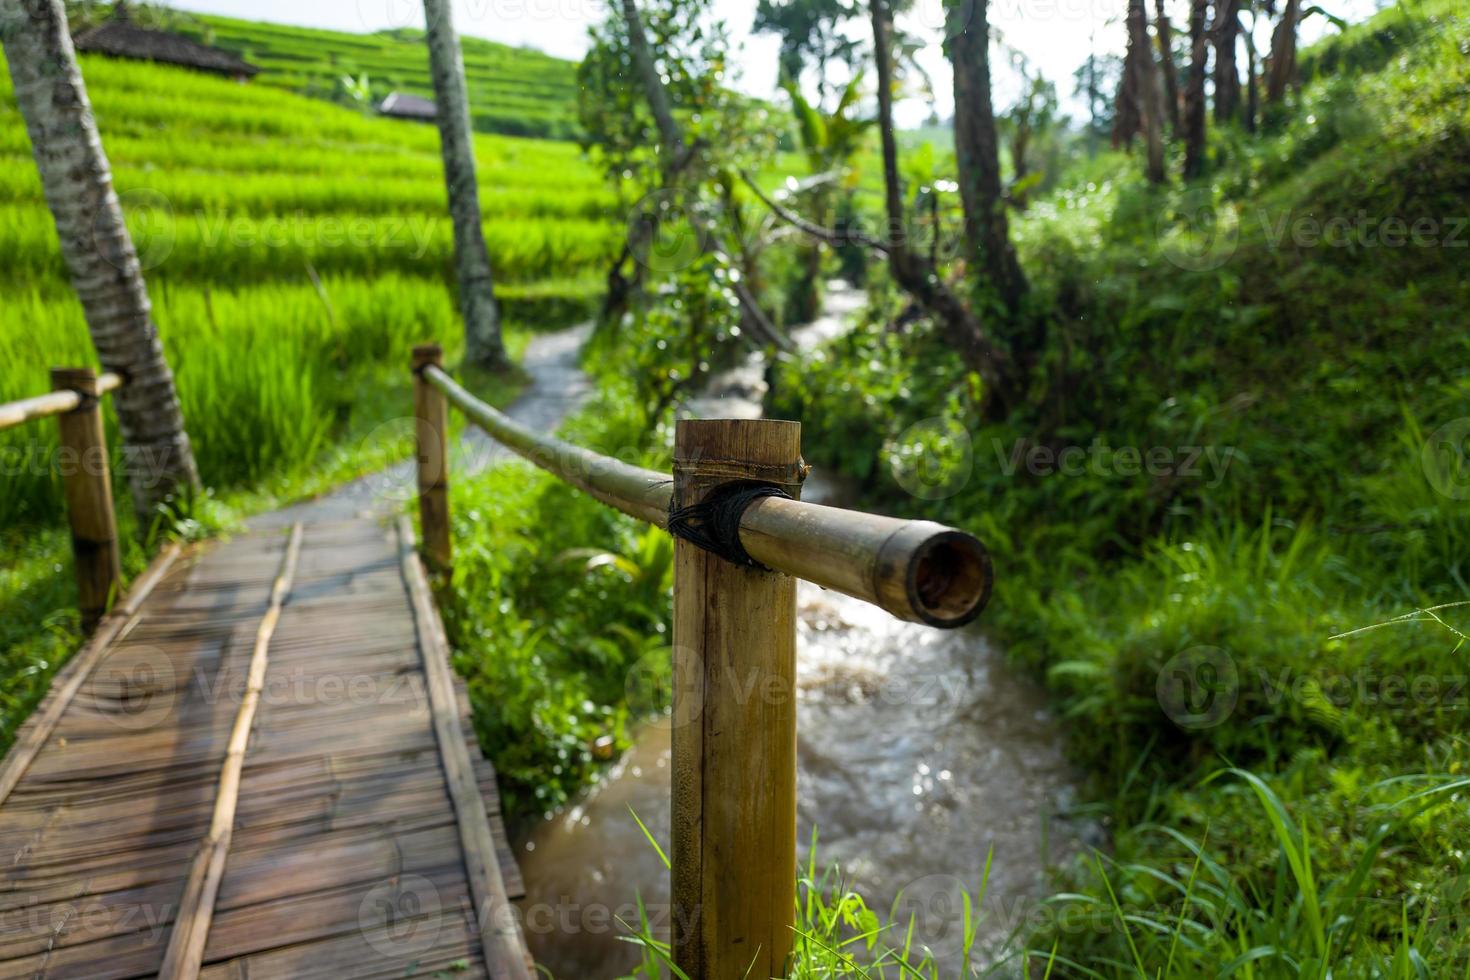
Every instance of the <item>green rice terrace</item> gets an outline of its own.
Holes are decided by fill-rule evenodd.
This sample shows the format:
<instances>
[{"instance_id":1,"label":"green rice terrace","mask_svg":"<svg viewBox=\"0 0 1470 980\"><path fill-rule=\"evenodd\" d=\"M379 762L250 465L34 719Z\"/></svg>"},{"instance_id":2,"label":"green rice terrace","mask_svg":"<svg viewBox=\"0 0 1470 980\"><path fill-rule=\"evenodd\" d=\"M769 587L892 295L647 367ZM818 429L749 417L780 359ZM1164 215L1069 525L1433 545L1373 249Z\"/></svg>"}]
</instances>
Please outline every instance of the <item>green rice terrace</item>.
<instances>
[{"instance_id":1,"label":"green rice terrace","mask_svg":"<svg viewBox=\"0 0 1470 980\"><path fill-rule=\"evenodd\" d=\"M180 32L232 52L262 69L258 83L323 99L340 100L344 95L343 78L366 81L369 100L376 103L394 90L430 98L434 97L422 31L402 29L364 35L284 26L205 15L181 18ZM516 48L467 36L461 42L474 128L483 132L566 140L577 138L575 64L530 49Z\"/></svg>"},{"instance_id":2,"label":"green rice terrace","mask_svg":"<svg viewBox=\"0 0 1470 980\"><path fill-rule=\"evenodd\" d=\"M1366 6L1129 0L1108 11L1024 9L1025 26L1091 44L1082 64L1036 46L996 3L620 0L595 17L578 63L480 38L516 11L425 0L427 29L355 34L140 5L0 0L0 855L0 977L910 980L1470 980L1470 23L1460 0L1397 0ZM782 79L769 93L742 90L752 39L773 39ZM380 116L391 91L434 100L430 122ZM81 39L97 27L153 54L91 53Z\"/></svg>"}]
</instances>

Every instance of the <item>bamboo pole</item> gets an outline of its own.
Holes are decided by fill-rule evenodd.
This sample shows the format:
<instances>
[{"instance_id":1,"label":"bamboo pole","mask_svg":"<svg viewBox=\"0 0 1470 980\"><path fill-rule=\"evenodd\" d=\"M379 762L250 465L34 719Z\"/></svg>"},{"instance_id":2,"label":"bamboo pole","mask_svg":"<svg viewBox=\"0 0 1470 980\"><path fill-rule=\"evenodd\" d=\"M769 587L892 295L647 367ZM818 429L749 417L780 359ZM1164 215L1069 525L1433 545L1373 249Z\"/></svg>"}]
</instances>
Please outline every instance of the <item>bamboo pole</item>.
<instances>
[{"instance_id":1,"label":"bamboo pole","mask_svg":"<svg viewBox=\"0 0 1470 980\"><path fill-rule=\"evenodd\" d=\"M901 619L947 629L962 626L977 617L989 600L993 576L990 559L982 543L972 535L928 521L910 521L779 498L765 498L748 507L741 518L740 540L751 557L770 567L876 605ZM674 482L667 475L621 462L528 428L477 399L433 365L422 372L422 377L483 430L513 451L601 501L639 519L665 528Z\"/></svg>"},{"instance_id":2,"label":"bamboo pole","mask_svg":"<svg viewBox=\"0 0 1470 980\"><path fill-rule=\"evenodd\" d=\"M441 575L447 572L452 563L448 493L448 410L445 395L430 383L426 375L429 368L443 370L443 349L436 343L414 347L412 364L415 375L415 396L417 480L425 557L432 571Z\"/></svg>"},{"instance_id":3,"label":"bamboo pole","mask_svg":"<svg viewBox=\"0 0 1470 980\"><path fill-rule=\"evenodd\" d=\"M410 595L425 678L426 691L447 788L452 802L475 906L475 918L490 980L529 980L535 974L527 967L528 955L506 891L484 801L465 743L466 734L460 724L458 703L449 666L450 650L421 565L415 555L413 529L407 516L401 516L398 523L401 571Z\"/></svg>"},{"instance_id":4,"label":"bamboo pole","mask_svg":"<svg viewBox=\"0 0 1470 980\"><path fill-rule=\"evenodd\" d=\"M105 614L121 582L120 559L109 463L99 399L101 393L96 372L90 368L58 368L50 372L54 390L76 398L75 407L57 416L61 447L59 460L71 531L82 630L90 634Z\"/></svg>"},{"instance_id":5,"label":"bamboo pole","mask_svg":"<svg viewBox=\"0 0 1470 980\"><path fill-rule=\"evenodd\" d=\"M675 545L674 630L675 688L672 787L672 880L674 961L691 980L784 976L792 942L796 876L796 821L795 580L782 573L736 565L680 538ZM677 425L674 476L676 506L696 504L719 485L741 479L774 482L795 495L803 475L799 423L762 420L683 420Z\"/></svg>"},{"instance_id":6,"label":"bamboo pole","mask_svg":"<svg viewBox=\"0 0 1470 980\"><path fill-rule=\"evenodd\" d=\"M0 430L11 428L33 420L70 412L83 403L83 397L74 390L52 392L42 395L0 405ZM122 386L122 378L117 373L108 372L97 376L97 395L104 395Z\"/></svg>"},{"instance_id":7,"label":"bamboo pole","mask_svg":"<svg viewBox=\"0 0 1470 980\"><path fill-rule=\"evenodd\" d=\"M209 830L190 866L158 977L162 980L193 980L199 976L216 900L231 845L245 755L266 676L269 646L293 581L301 549L303 526L299 521L292 526L280 569L273 583L266 612L259 623L246 680L245 691L235 717L219 779Z\"/></svg>"}]
</instances>

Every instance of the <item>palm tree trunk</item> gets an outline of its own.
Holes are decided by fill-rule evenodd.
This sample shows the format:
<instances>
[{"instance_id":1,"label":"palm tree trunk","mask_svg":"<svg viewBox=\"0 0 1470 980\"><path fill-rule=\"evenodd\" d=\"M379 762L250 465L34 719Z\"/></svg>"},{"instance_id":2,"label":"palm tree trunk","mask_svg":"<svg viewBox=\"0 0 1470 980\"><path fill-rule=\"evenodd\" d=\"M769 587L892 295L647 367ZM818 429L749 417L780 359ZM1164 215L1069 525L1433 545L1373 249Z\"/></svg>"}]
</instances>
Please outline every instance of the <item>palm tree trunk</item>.
<instances>
[{"instance_id":1,"label":"palm tree trunk","mask_svg":"<svg viewBox=\"0 0 1470 980\"><path fill-rule=\"evenodd\" d=\"M466 361L491 370L503 369L508 363L501 336L500 317L494 293L493 276L482 227L466 82L460 46L453 25L449 0L424 0L431 71L433 79L449 208L453 226L460 302L465 328Z\"/></svg>"},{"instance_id":2,"label":"palm tree trunk","mask_svg":"<svg viewBox=\"0 0 1470 980\"><path fill-rule=\"evenodd\" d=\"M1296 74L1296 48L1298 23L1300 19L1300 0L1288 0L1272 35L1270 54L1267 70L1266 101L1272 103L1280 101Z\"/></svg>"},{"instance_id":3,"label":"palm tree trunk","mask_svg":"<svg viewBox=\"0 0 1470 980\"><path fill-rule=\"evenodd\" d=\"M146 529L160 504L199 485L196 464L185 428L173 379L154 322L139 260L124 220L73 47L62 0L3 0L0 4L0 37L13 81L15 96L32 144L46 198L57 228L62 253L103 369L121 374L127 382L114 396L126 455L125 466L136 508Z\"/></svg>"},{"instance_id":4,"label":"palm tree trunk","mask_svg":"<svg viewBox=\"0 0 1470 980\"><path fill-rule=\"evenodd\" d=\"M1163 109L1157 74L1147 32L1148 17L1144 0L1130 0L1127 17L1129 35L1128 56L1134 76L1133 90L1138 102L1140 123L1146 146L1146 175L1151 183L1161 184L1165 178L1163 135Z\"/></svg>"},{"instance_id":5,"label":"palm tree trunk","mask_svg":"<svg viewBox=\"0 0 1470 980\"><path fill-rule=\"evenodd\" d=\"M1240 87L1236 54L1239 31L1239 0L1218 0L1215 21L1215 118L1217 122L1223 124L1235 118L1238 112Z\"/></svg>"},{"instance_id":6,"label":"palm tree trunk","mask_svg":"<svg viewBox=\"0 0 1470 980\"><path fill-rule=\"evenodd\" d=\"M896 283L937 320L944 334L970 368L981 376L985 384L991 415L997 416L1013 401L1015 384L1009 355L987 337L976 318L944 282L937 269L909 247L898 167L898 158L892 111L893 75L890 20L885 0L869 0L878 80L878 124L884 171L884 198L888 227L888 255L890 271Z\"/></svg>"},{"instance_id":7,"label":"palm tree trunk","mask_svg":"<svg viewBox=\"0 0 1470 980\"><path fill-rule=\"evenodd\" d=\"M1173 53L1173 32L1170 21L1165 12L1164 0L1156 0L1156 14L1155 19L1157 42L1160 58L1166 116L1173 136L1178 139L1181 127L1177 71Z\"/></svg>"},{"instance_id":8,"label":"palm tree trunk","mask_svg":"<svg viewBox=\"0 0 1470 980\"><path fill-rule=\"evenodd\" d=\"M988 0L966 0L951 4L948 15L949 54L953 69L956 165L965 221L966 242L971 262L983 286L994 291L1007 317L1015 314L1028 287L1009 236L1000 171L997 130L993 111L989 62Z\"/></svg>"},{"instance_id":9,"label":"palm tree trunk","mask_svg":"<svg viewBox=\"0 0 1470 980\"><path fill-rule=\"evenodd\" d=\"M1192 0L1189 21L1189 33L1191 44L1191 56L1187 71L1184 98L1185 157L1183 173L1187 180L1203 174L1205 160L1207 119L1205 97L1206 61L1208 54L1207 34L1205 24L1210 0Z\"/></svg>"},{"instance_id":10,"label":"palm tree trunk","mask_svg":"<svg viewBox=\"0 0 1470 980\"><path fill-rule=\"evenodd\" d=\"M1256 133L1259 113L1259 85L1257 55L1251 31L1246 31L1241 33L1245 41L1247 56L1247 92L1244 121L1247 132L1252 134ZM1252 28L1256 25L1253 17Z\"/></svg>"}]
</instances>

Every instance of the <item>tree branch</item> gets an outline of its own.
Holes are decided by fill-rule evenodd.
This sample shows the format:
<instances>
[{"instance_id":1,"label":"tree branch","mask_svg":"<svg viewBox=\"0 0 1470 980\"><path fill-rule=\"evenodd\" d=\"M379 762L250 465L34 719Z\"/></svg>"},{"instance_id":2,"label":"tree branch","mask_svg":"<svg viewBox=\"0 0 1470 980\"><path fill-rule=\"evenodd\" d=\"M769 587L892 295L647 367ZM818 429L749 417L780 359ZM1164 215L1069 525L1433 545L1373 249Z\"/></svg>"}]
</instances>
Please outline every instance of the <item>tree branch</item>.
<instances>
[{"instance_id":1,"label":"tree branch","mask_svg":"<svg viewBox=\"0 0 1470 980\"><path fill-rule=\"evenodd\" d=\"M747 172L741 171L740 176L755 196L778 218L808 235L835 247L854 244L869 248L888 256L891 250L887 243L855 231L843 232L813 223L780 204L764 192Z\"/></svg>"}]
</instances>

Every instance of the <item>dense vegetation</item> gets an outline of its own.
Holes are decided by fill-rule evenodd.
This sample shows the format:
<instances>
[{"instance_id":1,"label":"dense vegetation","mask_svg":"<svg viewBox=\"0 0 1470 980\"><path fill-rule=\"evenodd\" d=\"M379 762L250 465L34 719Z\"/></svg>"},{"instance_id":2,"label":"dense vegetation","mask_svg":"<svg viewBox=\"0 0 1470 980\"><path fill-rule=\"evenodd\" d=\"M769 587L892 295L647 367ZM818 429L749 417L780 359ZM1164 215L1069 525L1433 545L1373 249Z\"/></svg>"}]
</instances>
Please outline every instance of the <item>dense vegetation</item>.
<instances>
[{"instance_id":1,"label":"dense vegetation","mask_svg":"<svg viewBox=\"0 0 1470 980\"><path fill-rule=\"evenodd\" d=\"M1018 662L1046 681L1067 721L1092 800L1077 811L1112 831L1112 848L1061 870L1058 894L1027 918L1018 939L1038 976L1463 976L1469 967L1465 840L1470 738L1465 662L1464 380L1465 226L1470 129L1463 15L1436 3L1394 10L1302 54L1311 81L1268 115L1258 136L1224 125L1211 134L1205 178L1150 187L1127 154L1055 155L1051 186L1011 219L1036 308L1050 311L1051 335L1031 377L1031 398L997 418L986 409L984 383L881 269L864 263L872 302L867 320L812 360L784 360L776 372L777 413L804 421L809 458L859 478L874 509L928 516L975 530L994 550L1002 583L987 621ZM466 669L484 702L515 703L515 725L538 732L502 770L540 809L596 771L595 739L620 735L635 691L625 684L663 643L668 564L658 540L546 478L489 474L478 487L491 522L466 521L459 532L477 545L465 581L496 583L455 613ZM698 263L679 272L629 326L604 332L592 361L604 377L602 401L569 431L604 452L634 445L656 460L667 450L667 404L722 357L705 321L705 347L684 342L689 316L705 316ZM900 951L904 930L812 868L804 875L799 975L934 976L920 950ZM911 179L941 195L929 218L957 234L958 210L939 181L954 162L940 152L911 163ZM490 547L485 524L514 526L515 552ZM645 974L659 975L664 955L650 944ZM555 513L558 544L536 528ZM493 737L505 711L481 714Z\"/></svg>"},{"instance_id":2,"label":"dense vegetation","mask_svg":"<svg viewBox=\"0 0 1470 980\"><path fill-rule=\"evenodd\" d=\"M145 265L152 298L206 485L235 499L247 489L261 502L325 487L405 451L400 438L385 438L378 425L409 413L407 356L411 345L434 337L459 356L449 222L435 128L373 118L267 87L247 86L173 68L83 57L82 64L127 217ZM621 236L614 199L570 144L481 135L478 144L485 228L510 328L519 335L584 318L595 309L600 273ZM4 466L0 496L7 587L0 602L0 735L7 739L72 644L66 542L55 530L61 506L56 475L47 464L55 427L38 423L0 434ZM9 75L0 71L0 284L7 300L0 308L0 401L44 392L50 366L93 362L79 304L67 280L22 121L9 94ZM37 638L32 624L43 618L57 627Z\"/></svg>"},{"instance_id":3,"label":"dense vegetation","mask_svg":"<svg viewBox=\"0 0 1470 980\"><path fill-rule=\"evenodd\" d=\"M1467 515L1463 504L1467 279L1470 135L1464 13L1444 4L1395 9L1308 54L1320 74L1259 140L1226 128L1211 144L1218 163L1207 179L1173 189L1144 186L1131 159L1102 155L1020 219L1016 235L1034 287L1057 312L1057 333L1039 370L1059 396L988 421L973 396L977 383L930 325L882 330L883 318L832 346L815 364L789 365L780 374L781 407L804 422L812 456L863 477L874 501L971 527L994 549L1001 585L989 621L1016 658L1042 672L1064 712L1099 815L1114 829L1114 851L1068 873L1078 894L1058 896L1033 925L1042 959L1055 948L1068 975L1221 975L1462 976L1470 966L1465 857L1470 740L1465 661Z\"/></svg>"}]
</instances>

